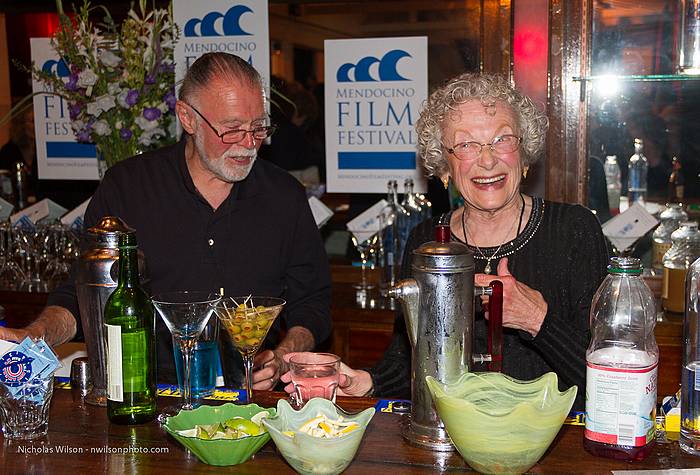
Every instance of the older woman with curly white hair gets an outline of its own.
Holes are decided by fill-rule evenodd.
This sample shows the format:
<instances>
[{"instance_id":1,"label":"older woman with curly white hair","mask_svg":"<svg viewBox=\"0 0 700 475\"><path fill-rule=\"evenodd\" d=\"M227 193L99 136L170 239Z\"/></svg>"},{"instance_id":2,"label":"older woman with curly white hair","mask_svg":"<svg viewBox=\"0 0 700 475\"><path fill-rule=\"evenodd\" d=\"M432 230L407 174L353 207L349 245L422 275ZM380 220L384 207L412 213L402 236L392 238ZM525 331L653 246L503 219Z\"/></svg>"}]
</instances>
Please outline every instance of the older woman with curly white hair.
<instances>
[{"instance_id":1,"label":"older woman with curly white hair","mask_svg":"<svg viewBox=\"0 0 700 475\"><path fill-rule=\"evenodd\" d=\"M530 165L538 159L544 147L548 121L531 100L514 88L502 76L483 74L462 74L431 94L417 123L418 149L428 175L440 177L446 187L450 180L465 200L462 207L415 227L406 247L402 267L405 277L410 271L411 251L434 236L433 227L439 221L449 223L453 239L465 243L474 254L476 269L475 284L486 285L497 277L504 285L503 325L504 329L503 372L519 379L532 379L550 371L557 372L562 387L579 386L576 408L583 408L585 377L585 353L589 338L589 309L593 295L605 275L608 253L599 223L591 212L582 206L551 202L521 193L520 186ZM410 397L410 350L402 317L398 316L392 343L377 367L366 371L344 368L341 384L342 393L353 395L371 394L387 397ZM486 352L486 327L483 315L477 315L475 352Z\"/></svg>"}]
</instances>

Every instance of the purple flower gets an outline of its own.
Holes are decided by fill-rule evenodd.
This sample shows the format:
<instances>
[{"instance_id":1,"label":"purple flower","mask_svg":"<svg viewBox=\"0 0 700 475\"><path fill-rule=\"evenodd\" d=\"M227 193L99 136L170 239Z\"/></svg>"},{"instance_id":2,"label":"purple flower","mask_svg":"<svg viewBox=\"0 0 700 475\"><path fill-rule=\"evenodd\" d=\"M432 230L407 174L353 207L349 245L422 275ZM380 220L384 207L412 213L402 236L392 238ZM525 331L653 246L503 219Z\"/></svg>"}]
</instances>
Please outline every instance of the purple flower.
<instances>
[{"instance_id":1,"label":"purple flower","mask_svg":"<svg viewBox=\"0 0 700 475\"><path fill-rule=\"evenodd\" d=\"M148 85L152 85L156 83L155 77L153 74L149 74L145 76L144 83Z\"/></svg>"},{"instance_id":2,"label":"purple flower","mask_svg":"<svg viewBox=\"0 0 700 475\"><path fill-rule=\"evenodd\" d=\"M157 120L161 115L161 113L159 109L155 108L145 108L143 113L143 117L148 120L151 121Z\"/></svg>"},{"instance_id":3,"label":"purple flower","mask_svg":"<svg viewBox=\"0 0 700 475\"><path fill-rule=\"evenodd\" d=\"M120 130L120 137L125 141L129 140L132 136L132 131L129 129L125 127Z\"/></svg>"},{"instance_id":4,"label":"purple flower","mask_svg":"<svg viewBox=\"0 0 700 475\"><path fill-rule=\"evenodd\" d=\"M125 101L130 107L134 106L137 102L139 97L139 93L136 89L133 89L129 90L125 99Z\"/></svg>"},{"instance_id":5,"label":"purple flower","mask_svg":"<svg viewBox=\"0 0 700 475\"><path fill-rule=\"evenodd\" d=\"M65 84L66 89L70 91L75 91L78 89L77 84L78 78L78 74L76 73L71 73L69 77L69 81Z\"/></svg>"},{"instance_id":6,"label":"purple flower","mask_svg":"<svg viewBox=\"0 0 700 475\"><path fill-rule=\"evenodd\" d=\"M78 132L76 137L79 142L90 142L90 129L89 127L85 127Z\"/></svg>"},{"instance_id":7,"label":"purple flower","mask_svg":"<svg viewBox=\"0 0 700 475\"><path fill-rule=\"evenodd\" d=\"M158 69L159 69L161 73L169 73L174 71L174 64L169 64L161 63Z\"/></svg>"},{"instance_id":8,"label":"purple flower","mask_svg":"<svg viewBox=\"0 0 700 475\"><path fill-rule=\"evenodd\" d=\"M75 120L77 119L82 109L82 105L81 104L76 102L77 103L70 104L69 109L69 113L70 119L74 121Z\"/></svg>"},{"instance_id":9,"label":"purple flower","mask_svg":"<svg viewBox=\"0 0 700 475\"><path fill-rule=\"evenodd\" d=\"M163 100L168 107L169 111L172 112L175 110L176 101L176 97L173 89L170 89L165 95L163 99Z\"/></svg>"}]
</instances>

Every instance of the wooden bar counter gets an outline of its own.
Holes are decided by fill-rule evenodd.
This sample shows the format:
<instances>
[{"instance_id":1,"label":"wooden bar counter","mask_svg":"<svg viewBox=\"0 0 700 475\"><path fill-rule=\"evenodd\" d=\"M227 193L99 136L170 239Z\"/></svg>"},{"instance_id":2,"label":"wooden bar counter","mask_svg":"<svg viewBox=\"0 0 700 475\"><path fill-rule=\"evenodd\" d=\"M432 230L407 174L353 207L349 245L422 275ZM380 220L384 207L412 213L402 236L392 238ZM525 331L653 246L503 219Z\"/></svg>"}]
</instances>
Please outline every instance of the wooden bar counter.
<instances>
[{"instance_id":1,"label":"wooden bar counter","mask_svg":"<svg viewBox=\"0 0 700 475\"><path fill-rule=\"evenodd\" d=\"M390 343L394 322L394 308L396 304L382 297L376 287L364 293L359 293L352 285L360 281L360 269L349 265L332 264L331 268L332 274L332 287L331 316L333 323L332 337L322 349L340 356L343 361L353 368L364 368L373 366L381 357ZM659 399L674 394L680 388L682 329L682 315L666 314L660 313L657 322L655 333L660 350L660 363L658 387ZM0 291L0 304L5 308L7 323L9 327L23 327L36 317L46 303L47 294L22 292ZM368 271L368 277L371 282L378 283L378 271Z\"/></svg>"},{"instance_id":2,"label":"wooden bar counter","mask_svg":"<svg viewBox=\"0 0 700 475\"><path fill-rule=\"evenodd\" d=\"M106 409L85 405L75 391L56 388L51 405L48 436L32 441L8 441L1 436L0 472L12 474L29 473L231 473L256 475L294 473L275 449L274 443L270 441L249 461L240 465L228 467L209 466L200 462L154 422L137 426L121 426L109 424ZM402 415L378 412L374 417L367 429L362 443L354 460L345 473L350 474L392 474L474 473L457 453L438 453L411 446L400 436L399 425ZM676 442L657 444L653 452L644 462L628 463L590 456L582 447L582 427L564 426L548 451L530 473L609 473L613 470L689 468L700 467L700 459L683 453ZM346 410L357 411L374 405L376 400L364 398L339 398L338 404ZM277 399L285 396L280 393L258 392L254 401L263 407L274 407ZM162 397L158 401L161 408L171 402L170 398Z\"/></svg>"}]
</instances>

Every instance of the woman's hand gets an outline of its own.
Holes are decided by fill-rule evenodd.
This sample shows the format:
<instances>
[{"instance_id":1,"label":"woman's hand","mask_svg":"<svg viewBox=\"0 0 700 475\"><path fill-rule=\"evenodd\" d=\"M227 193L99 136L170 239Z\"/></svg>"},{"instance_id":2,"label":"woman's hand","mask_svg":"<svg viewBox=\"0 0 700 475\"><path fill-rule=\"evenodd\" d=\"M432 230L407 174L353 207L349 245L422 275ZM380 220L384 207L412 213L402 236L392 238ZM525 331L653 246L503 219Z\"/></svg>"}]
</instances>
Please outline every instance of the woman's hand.
<instances>
[{"instance_id":1,"label":"woman's hand","mask_svg":"<svg viewBox=\"0 0 700 475\"><path fill-rule=\"evenodd\" d=\"M501 258L497 268L497 276L482 274L475 274L475 286L488 286L492 280L500 280L503 284L503 326L526 331L534 337L538 334L547 312L548 306L541 293L516 280L510 273L508 269L508 258ZM482 296L482 303L488 302L488 296Z\"/></svg>"},{"instance_id":2,"label":"woman's hand","mask_svg":"<svg viewBox=\"0 0 700 475\"><path fill-rule=\"evenodd\" d=\"M372 380L370 375L367 371L361 370L355 370L340 362L340 369L339 385L336 394L340 396L362 397L366 395L372 390L373 386ZM291 381L291 373L289 371L281 375L280 381L287 383L284 389L288 394L292 394L295 390ZM289 353L283 356L287 364L290 358L296 353Z\"/></svg>"}]
</instances>

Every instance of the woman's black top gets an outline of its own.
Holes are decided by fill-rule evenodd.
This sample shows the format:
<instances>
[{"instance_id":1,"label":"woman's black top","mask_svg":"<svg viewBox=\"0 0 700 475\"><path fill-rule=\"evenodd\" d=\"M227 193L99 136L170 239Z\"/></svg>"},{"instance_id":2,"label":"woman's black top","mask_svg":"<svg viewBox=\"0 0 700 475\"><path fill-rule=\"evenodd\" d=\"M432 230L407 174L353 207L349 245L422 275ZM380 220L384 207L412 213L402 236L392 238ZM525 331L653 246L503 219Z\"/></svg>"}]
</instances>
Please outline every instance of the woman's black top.
<instances>
[{"instance_id":1,"label":"woman's black top","mask_svg":"<svg viewBox=\"0 0 700 475\"><path fill-rule=\"evenodd\" d=\"M547 314L537 336L533 338L528 332L504 327L503 358L503 372L517 379L530 380L550 371L557 373L561 390L576 384L579 388L574 408L582 411L585 398L585 354L589 339L589 311L593 295L605 276L609 254L600 225L595 216L584 206L550 202L534 197L532 212L525 227L514 240L502 245L490 263L494 273L500 258L507 257L509 271L519 281L540 292L548 305ZM374 384L374 396L410 399L411 351L402 313L397 312L392 342L379 363L370 370ZM412 251L425 242L434 240L434 227L437 217L422 223L413 230L407 244L402 263L402 278L409 277ZM482 311L476 311L474 353L486 353L487 326ZM481 254L475 246L467 245L474 254L476 273L483 272L487 258L497 251L497 247L481 248ZM449 222L450 215L441 217L441 222ZM473 370L484 370L476 365Z\"/></svg>"}]
</instances>

